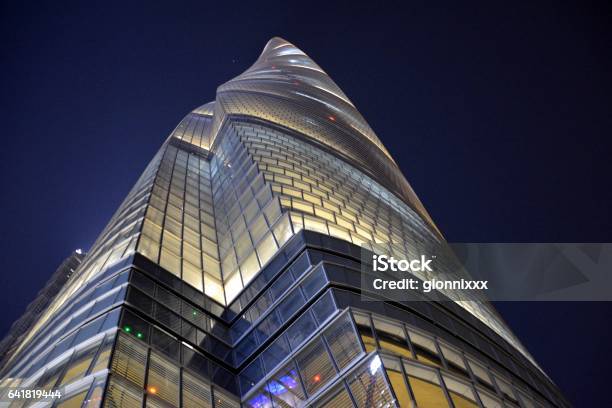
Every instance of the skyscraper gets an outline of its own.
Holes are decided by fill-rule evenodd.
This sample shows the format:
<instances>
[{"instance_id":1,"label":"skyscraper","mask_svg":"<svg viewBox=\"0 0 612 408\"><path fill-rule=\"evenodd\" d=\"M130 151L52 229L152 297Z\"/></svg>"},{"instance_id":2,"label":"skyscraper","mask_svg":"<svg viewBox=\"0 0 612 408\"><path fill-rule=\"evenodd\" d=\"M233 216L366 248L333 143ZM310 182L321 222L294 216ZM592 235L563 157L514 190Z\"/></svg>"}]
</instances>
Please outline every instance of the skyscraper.
<instances>
[{"instance_id":1,"label":"skyscraper","mask_svg":"<svg viewBox=\"0 0 612 408\"><path fill-rule=\"evenodd\" d=\"M70 256L63 261L49 279L43 288L38 293L35 299L28 305L24 314L16 321L12 325L8 333L0 343L0 367L2 367L5 359L9 357L16 346L18 346L20 337L27 332L29 328L33 325L41 314L70 278L81 263L85 255L78 249L73 252Z\"/></svg>"},{"instance_id":2,"label":"skyscraper","mask_svg":"<svg viewBox=\"0 0 612 408\"><path fill-rule=\"evenodd\" d=\"M23 338L2 369L2 387L61 389L61 400L46 400L58 407L94 406L217 407L292 407L296 406L423 407L568 406L558 390L540 369L488 303L483 301L403 302L381 299L361 291L360 277L364 254L383 252L408 259L445 241L391 156L351 102L323 70L298 48L279 38L273 38L251 68L218 88L215 100L190 112L169 136L92 247L75 274Z\"/></svg>"}]
</instances>

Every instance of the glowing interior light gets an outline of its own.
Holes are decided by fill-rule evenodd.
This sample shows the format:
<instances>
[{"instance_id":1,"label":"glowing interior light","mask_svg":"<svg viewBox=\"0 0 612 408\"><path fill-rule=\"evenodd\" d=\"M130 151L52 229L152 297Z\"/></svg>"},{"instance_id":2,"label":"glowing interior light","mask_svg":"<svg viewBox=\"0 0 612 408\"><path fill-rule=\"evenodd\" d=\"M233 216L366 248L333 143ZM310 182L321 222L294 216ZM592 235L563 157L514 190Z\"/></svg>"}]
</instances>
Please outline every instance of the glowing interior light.
<instances>
[{"instance_id":1,"label":"glowing interior light","mask_svg":"<svg viewBox=\"0 0 612 408\"><path fill-rule=\"evenodd\" d=\"M132 330L131 326L126 326L128 325L124 326L124 330L126 333L130 333Z\"/></svg>"},{"instance_id":2,"label":"glowing interior light","mask_svg":"<svg viewBox=\"0 0 612 408\"><path fill-rule=\"evenodd\" d=\"M381 366L382 365L381 360L379 356L376 356L370 363L369 368L371 375L375 375L378 370Z\"/></svg>"},{"instance_id":3,"label":"glowing interior light","mask_svg":"<svg viewBox=\"0 0 612 408\"><path fill-rule=\"evenodd\" d=\"M142 339L143 337L143 333L139 332L137 332L136 335L137 338Z\"/></svg>"},{"instance_id":4,"label":"glowing interior light","mask_svg":"<svg viewBox=\"0 0 612 408\"><path fill-rule=\"evenodd\" d=\"M148 392L152 394L156 394L157 392L157 388L153 386L149 386L148 388Z\"/></svg>"},{"instance_id":5,"label":"glowing interior light","mask_svg":"<svg viewBox=\"0 0 612 408\"><path fill-rule=\"evenodd\" d=\"M195 311L192 311L192 315L195 316L197 315L197 311L193 310Z\"/></svg>"},{"instance_id":6,"label":"glowing interior light","mask_svg":"<svg viewBox=\"0 0 612 408\"><path fill-rule=\"evenodd\" d=\"M321 376L318 374L316 374L313 378L313 382L315 382L315 383L320 381L321 380Z\"/></svg>"},{"instance_id":7,"label":"glowing interior light","mask_svg":"<svg viewBox=\"0 0 612 408\"><path fill-rule=\"evenodd\" d=\"M329 117L328 115L329 120L334 121L336 121L336 118L334 116L330 115Z\"/></svg>"},{"instance_id":8,"label":"glowing interior light","mask_svg":"<svg viewBox=\"0 0 612 408\"><path fill-rule=\"evenodd\" d=\"M287 388L292 389L296 387L297 387L297 381L292 376L288 375L280 377L280 380ZM296 376L295 370L291 370L291 375Z\"/></svg>"},{"instance_id":9,"label":"glowing interior light","mask_svg":"<svg viewBox=\"0 0 612 408\"><path fill-rule=\"evenodd\" d=\"M271 381L266 388L271 394L276 395L280 395L286 392L287 392L287 390L283 385L278 382L274 381Z\"/></svg>"}]
</instances>

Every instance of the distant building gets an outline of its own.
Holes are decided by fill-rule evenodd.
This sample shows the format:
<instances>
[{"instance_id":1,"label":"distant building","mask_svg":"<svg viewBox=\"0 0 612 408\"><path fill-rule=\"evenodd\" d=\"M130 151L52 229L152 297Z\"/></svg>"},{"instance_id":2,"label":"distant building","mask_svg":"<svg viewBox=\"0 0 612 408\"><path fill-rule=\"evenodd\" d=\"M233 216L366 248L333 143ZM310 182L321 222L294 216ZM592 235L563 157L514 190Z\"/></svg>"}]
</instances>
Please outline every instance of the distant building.
<instances>
[{"instance_id":1,"label":"distant building","mask_svg":"<svg viewBox=\"0 0 612 408\"><path fill-rule=\"evenodd\" d=\"M21 337L37 320L42 313L80 265L85 256L79 248L64 260L52 275L45 285L38 293L36 297L27 307L23 315L16 321L12 325L8 333L0 343L0 367L3 367L6 358L14 351L14 347L18 345Z\"/></svg>"},{"instance_id":2,"label":"distant building","mask_svg":"<svg viewBox=\"0 0 612 408\"><path fill-rule=\"evenodd\" d=\"M487 301L408 302L363 300L360 283L362 251L381 252L407 258L445 241L387 150L345 94L316 63L294 45L274 37L251 68L218 88L215 101L191 111L169 136L101 234L74 275L15 345L1 374L1 385L65 390L59 407L156 407L410 407L564 407L569 405ZM346 63L357 67L369 50L360 55L346 55ZM393 118L400 130L404 118Z\"/></svg>"}]
</instances>

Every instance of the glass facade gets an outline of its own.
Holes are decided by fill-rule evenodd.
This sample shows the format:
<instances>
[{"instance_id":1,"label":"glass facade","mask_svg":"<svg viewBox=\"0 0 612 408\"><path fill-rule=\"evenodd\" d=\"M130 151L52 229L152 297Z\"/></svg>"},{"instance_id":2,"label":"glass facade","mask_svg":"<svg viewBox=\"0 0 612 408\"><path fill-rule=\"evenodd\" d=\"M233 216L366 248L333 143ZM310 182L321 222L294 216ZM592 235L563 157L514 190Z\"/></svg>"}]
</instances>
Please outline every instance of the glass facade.
<instances>
[{"instance_id":1,"label":"glass facade","mask_svg":"<svg viewBox=\"0 0 612 408\"><path fill-rule=\"evenodd\" d=\"M444 239L379 139L346 96L318 65L292 44L277 38L271 40L256 63L241 75L218 88L215 101L191 111L171 133L72 276L15 343L0 370L0 398L5 398L8 387L62 389L62 399L38 402L39 406L66 407L411 407L516 407L569 406L490 306L481 300L448 303L368 301L360 291L361 251L413 258ZM436 274L416 273L421 279L452 277L450 266L442 262ZM14 401L9 406L31 406L33 401Z\"/></svg>"}]
</instances>

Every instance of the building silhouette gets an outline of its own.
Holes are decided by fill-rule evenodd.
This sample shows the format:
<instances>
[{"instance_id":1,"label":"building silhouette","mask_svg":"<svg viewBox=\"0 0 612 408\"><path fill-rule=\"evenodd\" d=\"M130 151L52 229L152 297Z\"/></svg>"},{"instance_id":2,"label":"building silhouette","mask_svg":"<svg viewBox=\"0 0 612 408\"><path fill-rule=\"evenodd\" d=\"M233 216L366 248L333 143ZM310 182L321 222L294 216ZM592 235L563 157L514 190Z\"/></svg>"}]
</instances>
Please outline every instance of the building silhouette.
<instances>
[{"instance_id":1,"label":"building silhouette","mask_svg":"<svg viewBox=\"0 0 612 408\"><path fill-rule=\"evenodd\" d=\"M166 140L73 275L12 349L0 372L1 386L62 391L61 399L43 401L56 407L265 407L329 406L399 407L536 407L569 405L493 309L484 299L454 300L449 292L447 301L396 301L362 291L360 278L366 257L382 252L410 259L444 242L443 237L384 146L348 98L318 65L295 46L280 38L272 38L253 67L218 88L215 100L190 112ZM429 275L414 273L418 279L427 279ZM439 277L451 276L441 268Z\"/></svg>"},{"instance_id":2,"label":"building silhouette","mask_svg":"<svg viewBox=\"0 0 612 408\"><path fill-rule=\"evenodd\" d=\"M64 260L52 275L44 286L38 293L36 297L27 307L23 315L16 321L11 326L8 333L0 343L0 368L4 363L6 358L10 357L15 347L19 346L19 340L32 326L53 299L70 278L81 263L85 256L80 249L76 249L69 257Z\"/></svg>"}]
</instances>

